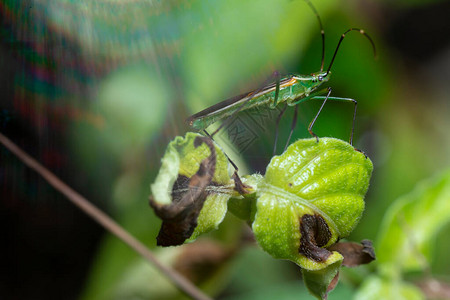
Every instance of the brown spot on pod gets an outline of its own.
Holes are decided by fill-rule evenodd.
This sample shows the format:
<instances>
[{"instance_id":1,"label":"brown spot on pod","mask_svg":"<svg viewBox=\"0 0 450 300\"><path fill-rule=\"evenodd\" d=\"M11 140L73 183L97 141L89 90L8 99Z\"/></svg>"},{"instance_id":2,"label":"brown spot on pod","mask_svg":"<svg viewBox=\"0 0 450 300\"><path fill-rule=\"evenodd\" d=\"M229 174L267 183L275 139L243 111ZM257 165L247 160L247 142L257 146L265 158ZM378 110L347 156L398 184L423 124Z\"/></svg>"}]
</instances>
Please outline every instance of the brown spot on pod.
<instances>
[{"instance_id":1,"label":"brown spot on pod","mask_svg":"<svg viewBox=\"0 0 450 300\"><path fill-rule=\"evenodd\" d=\"M323 217L317 214L313 215L306 214L301 217L300 222L300 230L301 236L300 240L299 253L303 255L308 258L318 262L322 262L326 261L331 254L331 252L324 248L320 248L326 245L332 236L327 224Z\"/></svg>"}]
</instances>

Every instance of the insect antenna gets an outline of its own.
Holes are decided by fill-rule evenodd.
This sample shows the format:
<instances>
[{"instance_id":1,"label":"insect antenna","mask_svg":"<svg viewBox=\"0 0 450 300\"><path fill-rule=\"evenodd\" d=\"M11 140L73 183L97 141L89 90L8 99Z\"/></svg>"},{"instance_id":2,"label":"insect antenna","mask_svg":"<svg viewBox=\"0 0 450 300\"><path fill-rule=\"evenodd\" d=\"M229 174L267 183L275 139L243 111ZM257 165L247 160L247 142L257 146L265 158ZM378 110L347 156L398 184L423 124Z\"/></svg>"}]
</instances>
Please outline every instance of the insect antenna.
<instances>
[{"instance_id":1,"label":"insect antenna","mask_svg":"<svg viewBox=\"0 0 450 300\"><path fill-rule=\"evenodd\" d=\"M356 28L350 28L342 34L332 58L332 59L326 73L327 74L329 73L331 68L333 64L339 48L346 34L351 31L358 31L369 40L372 46L374 52L374 56L375 58L377 57L376 48L374 43L370 36L362 29Z\"/></svg>"},{"instance_id":2,"label":"insect antenna","mask_svg":"<svg viewBox=\"0 0 450 300\"><path fill-rule=\"evenodd\" d=\"M325 34L321 20L319 15L317 11L313 5L309 0L304 0L308 5L316 16L317 17L320 29L322 41L322 53L321 66L320 71L323 71L325 55Z\"/></svg>"}]
</instances>

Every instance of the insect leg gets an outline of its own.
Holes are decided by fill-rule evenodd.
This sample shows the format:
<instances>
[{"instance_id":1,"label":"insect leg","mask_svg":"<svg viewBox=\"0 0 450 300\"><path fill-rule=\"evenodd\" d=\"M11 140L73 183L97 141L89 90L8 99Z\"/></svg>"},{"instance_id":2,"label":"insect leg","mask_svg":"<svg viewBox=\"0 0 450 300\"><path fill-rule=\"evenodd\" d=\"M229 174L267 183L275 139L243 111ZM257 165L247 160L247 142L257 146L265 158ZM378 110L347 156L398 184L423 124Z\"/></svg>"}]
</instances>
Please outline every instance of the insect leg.
<instances>
[{"instance_id":1,"label":"insect leg","mask_svg":"<svg viewBox=\"0 0 450 300\"><path fill-rule=\"evenodd\" d=\"M277 143L278 139L278 135L279 123L281 119L281 118L286 110L287 106L287 102L284 107L278 116L276 120L275 134L275 138L273 152L273 156L275 155L276 151Z\"/></svg>"},{"instance_id":2,"label":"insect leg","mask_svg":"<svg viewBox=\"0 0 450 300\"><path fill-rule=\"evenodd\" d=\"M325 98L319 110L316 115L310 123L308 127L308 130L310 134L316 138L317 142L319 142L319 138L318 137L312 130L313 127L324 106L328 99L331 92L331 88L329 86L327 95ZM317 96L316 97L312 97L309 99L318 99Z\"/></svg>"},{"instance_id":3,"label":"insect leg","mask_svg":"<svg viewBox=\"0 0 450 300\"><path fill-rule=\"evenodd\" d=\"M275 108L277 106L278 102L279 93L280 89L280 73L277 71L275 71L271 76L271 77L275 77L275 82L276 86L275 93L274 102L272 106L271 104L271 108ZM264 86L267 85L266 83Z\"/></svg>"},{"instance_id":4,"label":"insect leg","mask_svg":"<svg viewBox=\"0 0 450 300\"><path fill-rule=\"evenodd\" d=\"M235 190L239 192L240 194L244 194L248 193L246 189L247 188L249 187L244 184L243 184L238 174L238 170L239 170L237 166L228 156L225 152L223 152L224 154L235 170L233 176L233 178L235 182ZM212 135L211 135L205 130L202 131L211 139L211 140L215 142Z\"/></svg>"},{"instance_id":5,"label":"insect leg","mask_svg":"<svg viewBox=\"0 0 450 300\"><path fill-rule=\"evenodd\" d=\"M285 146L284 150L285 152L288 146L292 135L295 127L296 126L298 111L298 106L296 105L294 110L294 114L293 121L291 125L291 129L287 142Z\"/></svg>"},{"instance_id":6,"label":"insect leg","mask_svg":"<svg viewBox=\"0 0 450 300\"><path fill-rule=\"evenodd\" d=\"M351 132L349 142L353 147L353 138L356 119L357 103L356 99L348 98L334 97L330 97L331 92L331 88L329 86L328 88L321 90L310 95L308 97L302 98L291 104L292 105L297 105L303 102L311 100L324 100L319 110L316 115L308 126L308 130L312 136L314 136L318 142L318 137L312 130L313 127L325 104L328 100L341 101L352 102L354 105L354 110L353 115ZM364 154L364 152L356 148L354 149ZM325 94L327 96L317 96Z\"/></svg>"},{"instance_id":7,"label":"insect leg","mask_svg":"<svg viewBox=\"0 0 450 300\"><path fill-rule=\"evenodd\" d=\"M354 109L352 123L351 132L349 142L353 147L353 139L355 124L356 120L357 102L355 99L350 98L332 97L328 97L329 93L327 96L314 96L310 99L317 99L317 100L326 98L325 99L324 103L327 99L330 100L339 101L343 101L352 102L354 105ZM316 117L314 120L315 123L315 119L318 117L316 115ZM357 149L355 149L361 152L363 152Z\"/></svg>"}]
</instances>

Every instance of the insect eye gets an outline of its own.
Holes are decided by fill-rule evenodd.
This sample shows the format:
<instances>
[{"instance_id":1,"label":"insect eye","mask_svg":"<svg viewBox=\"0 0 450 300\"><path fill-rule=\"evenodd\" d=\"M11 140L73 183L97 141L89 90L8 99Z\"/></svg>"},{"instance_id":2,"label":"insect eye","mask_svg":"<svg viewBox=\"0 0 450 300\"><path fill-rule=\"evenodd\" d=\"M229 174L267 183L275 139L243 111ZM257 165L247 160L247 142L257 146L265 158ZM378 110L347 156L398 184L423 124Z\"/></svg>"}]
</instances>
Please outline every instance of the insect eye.
<instances>
[{"instance_id":1,"label":"insect eye","mask_svg":"<svg viewBox=\"0 0 450 300\"><path fill-rule=\"evenodd\" d=\"M320 74L318 77L319 82L320 81L324 80L323 79L323 78Z\"/></svg>"}]
</instances>

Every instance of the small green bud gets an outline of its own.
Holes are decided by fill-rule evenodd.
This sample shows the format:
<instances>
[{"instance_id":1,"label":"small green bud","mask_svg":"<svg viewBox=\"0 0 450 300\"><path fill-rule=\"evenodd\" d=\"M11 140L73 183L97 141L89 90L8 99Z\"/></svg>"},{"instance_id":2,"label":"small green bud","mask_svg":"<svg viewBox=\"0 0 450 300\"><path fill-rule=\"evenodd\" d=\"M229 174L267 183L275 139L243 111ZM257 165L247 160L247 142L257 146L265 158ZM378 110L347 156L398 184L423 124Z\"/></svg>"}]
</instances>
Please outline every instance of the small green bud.
<instances>
[{"instance_id":1,"label":"small green bud","mask_svg":"<svg viewBox=\"0 0 450 300\"><path fill-rule=\"evenodd\" d=\"M254 220L256 196L256 190L259 183L263 180L263 176L260 174L253 174L242 177L242 182L246 187L246 193L241 195L234 195L228 202L228 207L229 211L237 217L246 221Z\"/></svg>"},{"instance_id":2,"label":"small green bud","mask_svg":"<svg viewBox=\"0 0 450 300\"><path fill-rule=\"evenodd\" d=\"M334 138L321 138L318 142L314 138L296 141L280 156L273 157L267 169L264 179L259 182L257 188L256 214L252 227L257 241L264 250L276 258L288 259L296 263L303 268L311 271L323 269L342 260L342 255L335 251L330 251L326 249L351 232L361 217L364 207L363 199L368 187L372 169L372 163L365 155L353 148L350 144Z\"/></svg>"}]
</instances>

